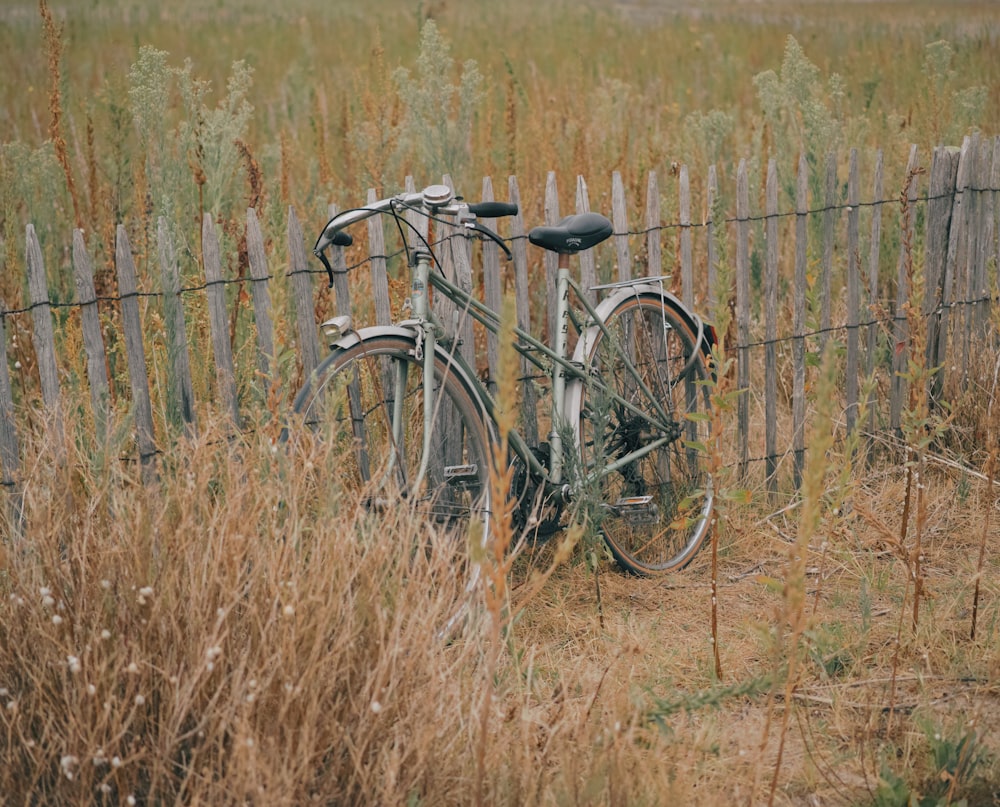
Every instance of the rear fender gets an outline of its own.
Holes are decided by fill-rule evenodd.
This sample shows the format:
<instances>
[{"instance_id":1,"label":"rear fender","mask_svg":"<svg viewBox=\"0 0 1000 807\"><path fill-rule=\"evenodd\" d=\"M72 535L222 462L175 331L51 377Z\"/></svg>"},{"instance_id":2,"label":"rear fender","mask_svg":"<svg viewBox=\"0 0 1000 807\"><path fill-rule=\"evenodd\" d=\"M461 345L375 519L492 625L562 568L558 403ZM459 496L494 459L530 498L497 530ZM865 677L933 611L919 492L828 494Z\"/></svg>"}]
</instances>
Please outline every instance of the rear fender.
<instances>
[{"instance_id":1,"label":"rear fender","mask_svg":"<svg viewBox=\"0 0 1000 807\"><path fill-rule=\"evenodd\" d=\"M600 302L595 310L599 320L604 322L612 311L625 300L637 295L652 294L660 297L685 323L695 335L701 331L700 346L708 358L706 362L715 380L715 365L711 355L717 342L717 334L714 328L699 317L693 316L677 297L654 282L621 288ZM571 426L576 439L580 440L578 417L584 392L585 379L579 377L571 380L567 385L563 415L565 423ZM577 342L572 360L579 368L586 365L587 356L600 333L600 326L595 323L583 329Z\"/></svg>"},{"instance_id":2,"label":"rear fender","mask_svg":"<svg viewBox=\"0 0 1000 807\"><path fill-rule=\"evenodd\" d=\"M640 284L623 288L601 301L595 310L600 320L605 321L610 314L622 301L640 294L652 294L660 296L690 328L693 333L697 334L700 328L702 332L701 345L705 353L710 355L717 343L717 334L713 326L700 318L693 316L676 296L664 290L657 284ZM589 347L593 344L600 329L597 324L592 324L582 331L574 352L573 362L584 364Z\"/></svg>"}]
</instances>

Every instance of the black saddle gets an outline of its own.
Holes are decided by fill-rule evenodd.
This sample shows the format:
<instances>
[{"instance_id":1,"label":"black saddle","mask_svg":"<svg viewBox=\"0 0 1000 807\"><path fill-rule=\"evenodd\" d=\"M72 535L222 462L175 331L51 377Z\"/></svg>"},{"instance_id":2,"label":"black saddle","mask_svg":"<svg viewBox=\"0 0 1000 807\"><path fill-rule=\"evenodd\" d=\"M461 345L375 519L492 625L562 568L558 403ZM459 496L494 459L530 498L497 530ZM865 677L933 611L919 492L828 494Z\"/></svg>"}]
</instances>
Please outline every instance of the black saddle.
<instances>
[{"instance_id":1,"label":"black saddle","mask_svg":"<svg viewBox=\"0 0 1000 807\"><path fill-rule=\"evenodd\" d=\"M533 244L547 250L561 254L573 254L591 248L608 238L613 232L612 224L606 217L598 213L588 212L565 217L556 225L535 227L528 234L529 241Z\"/></svg>"}]
</instances>

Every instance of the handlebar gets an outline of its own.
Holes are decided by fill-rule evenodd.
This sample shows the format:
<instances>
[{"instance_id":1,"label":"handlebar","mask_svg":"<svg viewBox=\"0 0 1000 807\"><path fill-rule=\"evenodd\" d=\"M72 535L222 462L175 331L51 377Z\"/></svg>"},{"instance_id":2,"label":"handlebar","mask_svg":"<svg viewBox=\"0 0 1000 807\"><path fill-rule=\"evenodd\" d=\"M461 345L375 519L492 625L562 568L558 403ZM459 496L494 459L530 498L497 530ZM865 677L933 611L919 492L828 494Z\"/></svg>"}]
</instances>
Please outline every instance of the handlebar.
<instances>
[{"instance_id":1,"label":"handlebar","mask_svg":"<svg viewBox=\"0 0 1000 807\"><path fill-rule=\"evenodd\" d=\"M388 212L395 208L422 208L430 215L451 215L457 217L459 224L489 236L501 244L500 237L474 220L478 217L493 218L517 215L518 209L517 204L502 202L486 202L467 204L446 185L431 185L418 192L402 194L375 202L366 206L342 212L330 219L314 245L313 253L322 260L324 251L331 245L348 246L354 241L343 229L377 214Z\"/></svg>"},{"instance_id":2,"label":"handlebar","mask_svg":"<svg viewBox=\"0 0 1000 807\"><path fill-rule=\"evenodd\" d=\"M468 209L473 215L486 218L495 218L513 216L517 214L518 208L517 204L502 202L483 202L468 205Z\"/></svg>"}]
</instances>

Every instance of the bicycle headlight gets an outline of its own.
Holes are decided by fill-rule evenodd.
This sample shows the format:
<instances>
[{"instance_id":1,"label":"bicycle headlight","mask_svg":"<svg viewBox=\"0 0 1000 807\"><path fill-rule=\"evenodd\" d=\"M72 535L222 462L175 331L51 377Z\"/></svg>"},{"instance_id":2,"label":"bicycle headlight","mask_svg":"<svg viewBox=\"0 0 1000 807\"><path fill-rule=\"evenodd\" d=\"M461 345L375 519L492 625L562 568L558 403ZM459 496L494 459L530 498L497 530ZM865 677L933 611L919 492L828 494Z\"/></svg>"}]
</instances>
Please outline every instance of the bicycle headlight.
<instances>
[{"instance_id":1,"label":"bicycle headlight","mask_svg":"<svg viewBox=\"0 0 1000 807\"><path fill-rule=\"evenodd\" d=\"M352 318L348 315L340 315L332 318L323 322L320 327L321 331L331 345L352 330Z\"/></svg>"}]
</instances>

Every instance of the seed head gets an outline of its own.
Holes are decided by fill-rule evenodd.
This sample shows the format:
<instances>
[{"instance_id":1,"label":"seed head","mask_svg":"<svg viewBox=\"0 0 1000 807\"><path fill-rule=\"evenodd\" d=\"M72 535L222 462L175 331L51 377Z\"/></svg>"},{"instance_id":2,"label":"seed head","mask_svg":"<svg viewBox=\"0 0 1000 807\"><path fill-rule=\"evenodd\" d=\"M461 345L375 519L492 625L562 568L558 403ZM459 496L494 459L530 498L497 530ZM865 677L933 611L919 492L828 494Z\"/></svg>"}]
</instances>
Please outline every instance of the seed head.
<instances>
[{"instance_id":1,"label":"seed head","mask_svg":"<svg viewBox=\"0 0 1000 807\"><path fill-rule=\"evenodd\" d=\"M75 775L74 770L78 763L77 757L70 755L65 755L61 758L60 763L64 776L69 780L73 780Z\"/></svg>"}]
</instances>

